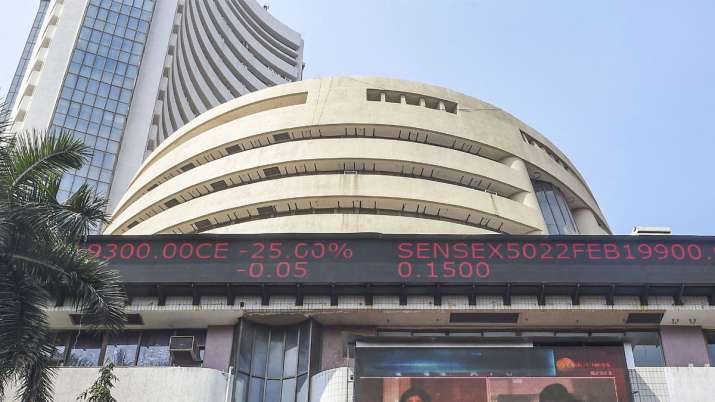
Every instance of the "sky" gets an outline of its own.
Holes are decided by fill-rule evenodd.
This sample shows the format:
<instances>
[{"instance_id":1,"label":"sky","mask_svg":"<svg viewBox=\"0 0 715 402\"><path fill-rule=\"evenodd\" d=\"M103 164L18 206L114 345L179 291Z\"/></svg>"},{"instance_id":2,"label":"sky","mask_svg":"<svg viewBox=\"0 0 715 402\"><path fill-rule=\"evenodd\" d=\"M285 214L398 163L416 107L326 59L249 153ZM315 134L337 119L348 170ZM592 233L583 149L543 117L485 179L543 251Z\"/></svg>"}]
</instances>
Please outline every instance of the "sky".
<instances>
[{"instance_id":1,"label":"sky","mask_svg":"<svg viewBox=\"0 0 715 402\"><path fill-rule=\"evenodd\" d=\"M715 0L666 1L662 0L438 0L258 0L269 5L271 14L301 33L305 41L305 79L338 75L373 75L415 80L446 87L491 103L506 110L546 136L564 152L585 177L615 234L628 234L633 226L670 226L675 234L715 235L715 120ZM37 1L6 1L0 19L0 93L7 91L35 12Z\"/></svg>"}]
</instances>

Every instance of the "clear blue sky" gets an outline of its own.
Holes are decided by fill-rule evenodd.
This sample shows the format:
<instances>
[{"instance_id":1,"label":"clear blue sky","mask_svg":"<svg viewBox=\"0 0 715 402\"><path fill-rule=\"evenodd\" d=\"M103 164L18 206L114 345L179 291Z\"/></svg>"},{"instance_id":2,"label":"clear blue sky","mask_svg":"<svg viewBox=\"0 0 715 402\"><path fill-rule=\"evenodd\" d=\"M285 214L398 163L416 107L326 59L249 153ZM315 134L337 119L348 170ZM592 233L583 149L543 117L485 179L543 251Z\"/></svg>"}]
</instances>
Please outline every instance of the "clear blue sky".
<instances>
[{"instance_id":1,"label":"clear blue sky","mask_svg":"<svg viewBox=\"0 0 715 402\"><path fill-rule=\"evenodd\" d=\"M510 0L471 1L443 0L269 0L271 13L303 34L305 41L306 78L339 75L380 75L416 80L445 86L492 103L507 110L544 134L565 152L585 176L616 234L628 233L633 225L670 225L677 234L715 234L715 184L713 180L715 150L715 0L666 1L662 0L627 0L558 1ZM6 2L0 17L0 51L4 58L0 66L0 87L7 89L36 7L36 0Z\"/></svg>"}]
</instances>

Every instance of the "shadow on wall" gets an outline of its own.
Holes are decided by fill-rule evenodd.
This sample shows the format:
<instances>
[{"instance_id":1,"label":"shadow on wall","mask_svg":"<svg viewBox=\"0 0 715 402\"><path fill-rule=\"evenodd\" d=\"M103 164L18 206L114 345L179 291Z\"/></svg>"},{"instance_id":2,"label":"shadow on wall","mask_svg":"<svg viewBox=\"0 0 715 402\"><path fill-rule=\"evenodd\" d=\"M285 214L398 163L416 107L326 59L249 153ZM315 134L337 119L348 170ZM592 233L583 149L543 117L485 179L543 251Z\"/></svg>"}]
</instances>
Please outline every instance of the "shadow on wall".
<instances>
[{"instance_id":1,"label":"shadow on wall","mask_svg":"<svg viewBox=\"0 0 715 402\"><path fill-rule=\"evenodd\" d=\"M227 381L227 374L216 370L205 368L161 367L135 367L127 368L117 367L113 373L119 377L112 394L118 401L145 402L223 402L225 398ZM75 402L78 395L89 387L98 375L98 366L89 368L58 368L54 383L55 395L54 402ZM8 396L15 396L15 390L11 387L7 391ZM15 401L9 398L8 402Z\"/></svg>"},{"instance_id":2,"label":"shadow on wall","mask_svg":"<svg viewBox=\"0 0 715 402\"><path fill-rule=\"evenodd\" d=\"M646 367L629 370L630 381L633 394L633 402L671 402L669 395L666 374L664 368L658 367L651 368ZM680 401L671 401L678 402Z\"/></svg>"}]
</instances>

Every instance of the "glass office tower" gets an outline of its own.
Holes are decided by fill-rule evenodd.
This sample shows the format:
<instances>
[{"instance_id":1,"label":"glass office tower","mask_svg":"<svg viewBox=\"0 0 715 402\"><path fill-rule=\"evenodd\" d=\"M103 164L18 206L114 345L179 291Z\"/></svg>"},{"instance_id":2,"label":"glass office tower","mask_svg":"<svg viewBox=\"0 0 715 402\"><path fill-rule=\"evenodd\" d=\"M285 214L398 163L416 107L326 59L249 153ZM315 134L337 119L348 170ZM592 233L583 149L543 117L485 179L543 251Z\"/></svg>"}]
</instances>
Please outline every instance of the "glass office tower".
<instances>
[{"instance_id":1,"label":"glass office tower","mask_svg":"<svg viewBox=\"0 0 715 402\"><path fill-rule=\"evenodd\" d=\"M59 197L64 198L87 182L102 195L107 196L129 111L155 4L155 0L91 0L84 18L54 114L51 128L61 130L69 130L94 151L89 163L62 178Z\"/></svg>"},{"instance_id":2,"label":"glass office tower","mask_svg":"<svg viewBox=\"0 0 715 402\"><path fill-rule=\"evenodd\" d=\"M5 101L8 108L11 108L15 100L20 85L27 68L28 63L38 35L40 27L44 19L50 0L40 0L40 4L24 47L22 52L21 57L10 85Z\"/></svg>"},{"instance_id":3,"label":"glass office tower","mask_svg":"<svg viewBox=\"0 0 715 402\"><path fill-rule=\"evenodd\" d=\"M191 118L219 104L258 89L301 79L303 42L299 34L278 21L254 0L42 0L8 95L14 132L37 129L67 130L93 150L87 165L63 178L59 198L63 199L87 182L96 192L109 198L111 210L123 195L146 154Z\"/></svg>"}]
</instances>

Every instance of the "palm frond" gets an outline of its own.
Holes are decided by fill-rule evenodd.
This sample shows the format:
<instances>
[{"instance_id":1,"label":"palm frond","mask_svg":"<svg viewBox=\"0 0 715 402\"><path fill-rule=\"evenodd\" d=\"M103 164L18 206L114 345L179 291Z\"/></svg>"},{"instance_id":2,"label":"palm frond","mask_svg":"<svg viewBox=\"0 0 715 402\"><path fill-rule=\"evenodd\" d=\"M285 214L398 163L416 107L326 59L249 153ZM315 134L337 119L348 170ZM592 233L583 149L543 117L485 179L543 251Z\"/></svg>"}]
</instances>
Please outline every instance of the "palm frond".
<instances>
[{"instance_id":1,"label":"palm frond","mask_svg":"<svg viewBox=\"0 0 715 402\"><path fill-rule=\"evenodd\" d=\"M100 223L108 223L108 217L105 212L107 203L106 199L95 195L88 185L84 184L63 203L57 202L56 198L59 180L49 179L46 185L41 188L36 189L36 194L31 201L24 202L24 208L15 210L14 215L15 220L31 227L42 227L56 234L68 242L74 243L82 239L99 228Z\"/></svg>"},{"instance_id":2,"label":"palm frond","mask_svg":"<svg viewBox=\"0 0 715 402\"><path fill-rule=\"evenodd\" d=\"M108 222L108 217L105 212L107 207L107 200L94 194L93 190L86 184L82 184L78 190L67 199L53 215L53 220L57 228L60 233L68 233L75 239L86 236L95 229L97 229L99 224Z\"/></svg>"},{"instance_id":3,"label":"palm frond","mask_svg":"<svg viewBox=\"0 0 715 402\"><path fill-rule=\"evenodd\" d=\"M53 381L56 373L55 368L50 366L51 357L54 350L50 344L43 344L42 351L31 364L26 364L20 371L18 376L21 380L18 392L21 402L51 402L54 396L53 387Z\"/></svg>"},{"instance_id":4,"label":"palm frond","mask_svg":"<svg viewBox=\"0 0 715 402\"><path fill-rule=\"evenodd\" d=\"M11 127L13 123L10 116L11 110L12 105L8 104L3 97L0 101L0 134L7 132Z\"/></svg>"},{"instance_id":5,"label":"palm frond","mask_svg":"<svg viewBox=\"0 0 715 402\"><path fill-rule=\"evenodd\" d=\"M46 401L51 388L47 388L45 384L52 379L42 376L51 376L51 372L46 369L52 352L46 315L43 309L46 305L47 293L41 288L36 286L26 273L17 266L6 265L0 272L0 367L13 367L13 374L5 379L20 378L22 400L31 401ZM32 378L25 377L26 374L32 374Z\"/></svg>"},{"instance_id":6,"label":"palm frond","mask_svg":"<svg viewBox=\"0 0 715 402\"><path fill-rule=\"evenodd\" d=\"M125 321L124 307L126 298L121 286L120 277L116 271L106 268L102 262L89 256L86 251L78 248L73 244L67 244L60 241L55 241L51 248L44 248L40 245L32 250L24 250L24 254L14 253L9 257L14 261L21 262L26 270L43 285L48 286L55 284L65 291L66 295L73 300L73 307L79 311L90 325L98 325L113 329L121 327Z\"/></svg>"},{"instance_id":7,"label":"palm frond","mask_svg":"<svg viewBox=\"0 0 715 402\"><path fill-rule=\"evenodd\" d=\"M43 186L49 177L61 177L67 170L79 168L90 154L86 146L67 132L33 131L16 135L12 141L6 156L10 161L3 167L6 171L5 175L0 186L5 186L9 195L18 197L22 199L22 192L31 193L37 188Z\"/></svg>"},{"instance_id":8,"label":"palm frond","mask_svg":"<svg viewBox=\"0 0 715 402\"><path fill-rule=\"evenodd\" d=\"M0 134L0 401L7 385L13 382L20 385L19 395L22 401L44 402L52 399L52 381L53 371L49 366L54 349L49 330L45 309L52 295L61 292L73 305L86 323L114 330L121 328L125 322L125 299L118 274L77 246L84 236L106 220L105 210L106 200L94 195L88 186L83 186L63 203L57 201L61 177L69 170L79 168L89 154L84 144L67 133L53 132L33 132L15 135Z\"/></svg>"},{"instance_id":9,"label":"palm frond","mask_svg":"<svg viewBox=\"0 0 715 402\"><path fill-rule=\"evenodd\" d=\"M5 400L6 391L6 387L10 384L15 383L16 379L16 370L12 367L0 367L0 401Z\"/></svg>"}]
</instances>

